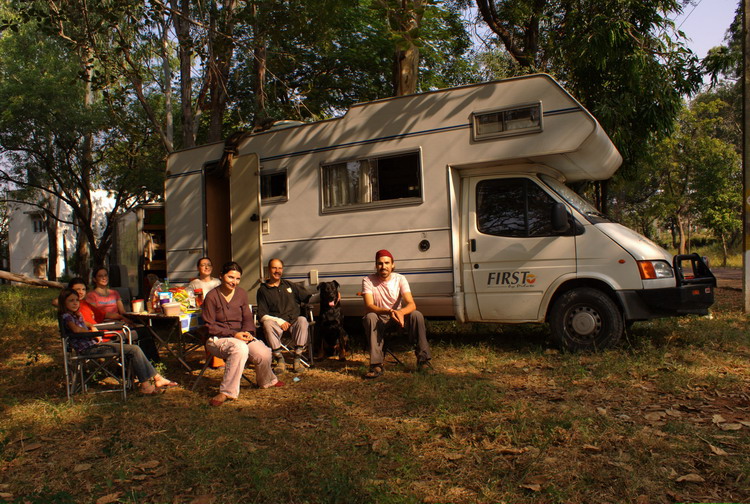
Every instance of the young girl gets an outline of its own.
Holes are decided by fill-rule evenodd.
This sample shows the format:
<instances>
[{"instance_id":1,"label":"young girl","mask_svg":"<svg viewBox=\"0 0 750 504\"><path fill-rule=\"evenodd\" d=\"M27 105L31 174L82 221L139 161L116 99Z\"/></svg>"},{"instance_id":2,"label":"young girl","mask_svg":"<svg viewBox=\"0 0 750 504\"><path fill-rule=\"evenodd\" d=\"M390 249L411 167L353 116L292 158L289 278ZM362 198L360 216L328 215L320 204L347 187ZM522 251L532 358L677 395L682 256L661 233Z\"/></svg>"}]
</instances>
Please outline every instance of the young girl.
<instances>
[{"instance_id":1,"label":"young girl","mask_svg":"<svg viewBox=\"0 0 750 504\"><path fill-rule=\"evenodd\" d=\"M146 395L153 395L161 392L170 387L177 387L177 383L169 380L157 373L140 348L136 345L124 344L124 353L131 363L139 383L139 391ZM63 330L68 334L96 331L95 327L90 323L86 322L80 312L80 300L79 295L74 289L66 288L61 293L58 299L58 311L62 324ZM70 338L70 343L79 354L94 355L99 352L111 351L112 349L119 350L119 343L108 342L102 341L102 337L86 338Z\"/></svg>"}]
</instances>

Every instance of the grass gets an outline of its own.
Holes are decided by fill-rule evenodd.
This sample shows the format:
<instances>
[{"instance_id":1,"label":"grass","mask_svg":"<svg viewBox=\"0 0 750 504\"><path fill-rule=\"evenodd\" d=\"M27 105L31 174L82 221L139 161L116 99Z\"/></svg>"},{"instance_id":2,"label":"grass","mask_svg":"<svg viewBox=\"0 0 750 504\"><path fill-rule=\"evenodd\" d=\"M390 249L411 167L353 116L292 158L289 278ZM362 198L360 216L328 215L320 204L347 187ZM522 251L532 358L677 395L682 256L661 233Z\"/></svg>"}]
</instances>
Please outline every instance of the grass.
<instances>
[{"instance_id":1,"label":"grass","mask_svg":"<svg viewBox=\"0 0 750 504\"><path fill-rule=\"evenodd\" d=\"M237 502L342 503L407 503L750 502L750 426L738 422L750 422L750 343L747 318L740 310L742 296L732 289L718 289L719 298L712 319L697 317L636 323L621 347L596 354L563 354L547 346L544 326L457 325L446 321L429 323L436 374L414 374L414 359L405 340L392 345L405 366L389 365L381 380L361 380L368 356L360 349L349 362L326 361L285 387L271 390L243 389L239 400L214 409L205 405L221 380L221 371L210 371L195 394L189 391L195 378L167 358L166 373L186 386L157 397L131 397L125 404L84 395L71 404L66 401L55 318L49 302L55 293L43 289L2 287L0 297L0 502L230 503ZM700 475L701 482L678 482L679 476Z\"/></svg>"}]
</instances>

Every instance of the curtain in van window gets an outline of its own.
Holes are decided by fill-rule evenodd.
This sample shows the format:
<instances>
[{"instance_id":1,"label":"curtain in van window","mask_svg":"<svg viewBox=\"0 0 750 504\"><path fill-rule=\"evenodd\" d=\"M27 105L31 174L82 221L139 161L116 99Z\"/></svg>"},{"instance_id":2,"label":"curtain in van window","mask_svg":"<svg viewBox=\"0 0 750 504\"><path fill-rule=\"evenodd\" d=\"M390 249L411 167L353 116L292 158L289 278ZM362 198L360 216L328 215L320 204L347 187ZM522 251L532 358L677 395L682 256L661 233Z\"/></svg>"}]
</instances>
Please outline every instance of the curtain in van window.
<instances>
[{"instance_id":1,"label":"curtain in van window","mask_svg":"<svg viewBox=\"0 0 750 504\"><path fill-rule=\"evenodd\" d=\"M325 195L325 207L330 208L362 203L368 203L372 201L373 187L373 168L368 160L359 160L325 166L323 168Z\"/></svg>"}]
</instances>

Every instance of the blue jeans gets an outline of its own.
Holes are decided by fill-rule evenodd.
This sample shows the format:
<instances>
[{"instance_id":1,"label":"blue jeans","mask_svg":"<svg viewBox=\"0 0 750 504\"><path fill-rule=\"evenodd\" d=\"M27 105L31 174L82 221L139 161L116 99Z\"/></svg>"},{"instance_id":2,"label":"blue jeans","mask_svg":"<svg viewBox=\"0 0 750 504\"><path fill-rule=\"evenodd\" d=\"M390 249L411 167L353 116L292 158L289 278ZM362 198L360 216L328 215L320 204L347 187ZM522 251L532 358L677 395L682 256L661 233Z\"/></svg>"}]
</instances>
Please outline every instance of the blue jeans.
<instances>
[{"instance_id":1,"label":"blue jeans","mask_svg":"<svg viewBox=\"0 0 750 504\"><path fill-rule=\"evenodd\" d=\"M154 377L157 373L139 346L130 344L124 344L123 347L126 360L131 363L134 372L139 382L143 383ZM96 355L97 353L118 352L120 351L119 343L113 342L103 342L90 347L81 353L85 355Z\"/></svg>"}]
</instances>

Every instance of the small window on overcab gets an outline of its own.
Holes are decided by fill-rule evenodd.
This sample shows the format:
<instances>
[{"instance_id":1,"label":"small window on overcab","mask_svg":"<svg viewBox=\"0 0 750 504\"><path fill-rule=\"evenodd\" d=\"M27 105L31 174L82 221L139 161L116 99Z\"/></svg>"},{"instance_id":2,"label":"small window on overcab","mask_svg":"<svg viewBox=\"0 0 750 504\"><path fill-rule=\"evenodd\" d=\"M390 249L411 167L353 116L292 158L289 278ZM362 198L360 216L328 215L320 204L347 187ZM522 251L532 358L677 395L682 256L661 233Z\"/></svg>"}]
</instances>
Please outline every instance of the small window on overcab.
<instances>
[{"instance_id":1,"label":"small window on overcab","mask_svg":"<svg viewBox=\"0 0 750 504\"><path fill-rule=\"evenodd\" d=\"M476 225L479 232L491 235L511 237L530 237L553 236L558 235L552 230L551 215L555 201L536 184L527 178L501 178L484 180L477 183L476 190Z\"/></svg>"}]
</instances>

